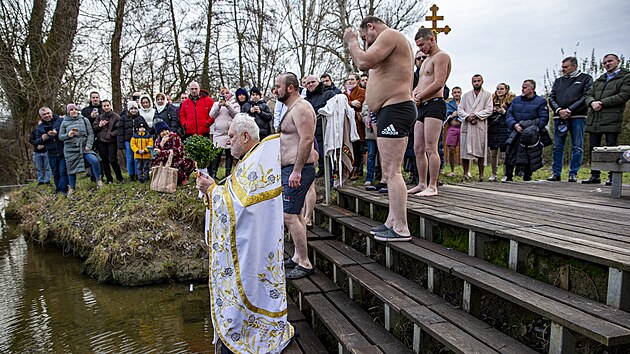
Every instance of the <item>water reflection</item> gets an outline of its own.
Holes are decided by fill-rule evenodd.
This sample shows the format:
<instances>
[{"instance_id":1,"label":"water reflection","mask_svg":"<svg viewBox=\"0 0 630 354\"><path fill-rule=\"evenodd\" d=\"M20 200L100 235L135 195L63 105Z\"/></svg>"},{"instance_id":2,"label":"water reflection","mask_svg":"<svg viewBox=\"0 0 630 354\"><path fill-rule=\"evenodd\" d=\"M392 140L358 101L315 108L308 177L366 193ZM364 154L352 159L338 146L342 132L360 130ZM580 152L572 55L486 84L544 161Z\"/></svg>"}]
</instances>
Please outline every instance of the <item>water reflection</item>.
<instances>
[{"instance_id":1,"label":"water reflection","mask_svg":"<svg viewBox=\"0 0 630 354\"><path fill-rule=\"evenodd\" d=\"M60 250L40 245L27 243L22 235L17 234L13 224L0 222L0 353L31 353L211 353L213 332L209 315L207 285L196 284L193 292L189 292L189 284L180 284L135 288L127 288L99 284L95 281L81 275L81 262L72 256L63 256ZM7 199L0 195L0 213Z\"/></svg>"}]
</instances>

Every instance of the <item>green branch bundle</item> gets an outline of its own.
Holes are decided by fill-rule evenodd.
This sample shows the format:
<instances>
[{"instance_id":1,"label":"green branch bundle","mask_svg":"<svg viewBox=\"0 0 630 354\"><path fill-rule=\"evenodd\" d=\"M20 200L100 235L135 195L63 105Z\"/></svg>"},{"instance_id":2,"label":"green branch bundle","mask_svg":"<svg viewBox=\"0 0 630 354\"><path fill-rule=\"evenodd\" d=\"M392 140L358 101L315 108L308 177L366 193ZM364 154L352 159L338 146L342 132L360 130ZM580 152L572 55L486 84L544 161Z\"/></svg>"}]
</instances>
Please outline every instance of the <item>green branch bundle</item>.
<instances>
[{"instance_id":1,"label":"green branch bundle","mask_svg":"<svg viewBox=\"0 0 630 354\"><path fill-rule=\"evenodd\" d=\"M184 141L184 149L186 157L194 160L199 167L204 168L209 165L222 150L221 148L215 147L210 139L199 135L192 135Z\"/></svg>"}]
</instances>

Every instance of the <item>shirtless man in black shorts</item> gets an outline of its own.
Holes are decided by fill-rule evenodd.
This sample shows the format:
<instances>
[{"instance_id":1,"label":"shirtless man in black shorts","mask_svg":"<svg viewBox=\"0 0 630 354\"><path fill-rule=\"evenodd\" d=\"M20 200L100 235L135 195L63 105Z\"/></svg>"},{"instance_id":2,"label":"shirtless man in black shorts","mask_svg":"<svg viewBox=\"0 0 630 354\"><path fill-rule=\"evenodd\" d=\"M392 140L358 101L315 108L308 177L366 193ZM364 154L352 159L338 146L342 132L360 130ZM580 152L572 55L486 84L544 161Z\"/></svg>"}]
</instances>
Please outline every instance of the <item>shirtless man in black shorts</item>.
<instances>
[{"instance_id":1,"label":"shirtless man in black shorts","mask_svg":"<svg viewBox=\"0 0 630 354\"><path fill-rule=\"evenodd\" d=\"M405 184L401 172L401 167L407 143L408 134L416 119L416 109L411 96L411 91L413 76L413 53L410 45L402 34L390 28L378 17L368 16L361 22L360 35L366 46L365 51L359 47L357 30L351 28L345 29L344 38L354 62L361 71L370 70L370 83L367 87L365 102L372 111L377 113L377 143L379 151L384 158L381 160L383 177L388 181L389 213L385 224L371 230L377 240L386 241L410 241L411 237L407 222L406 202L407 196ZM401 76L400 73L409 73Z\"/></svg>"},{"instance_id":2,"label":"shirtless man in black shorts","mask_svg":"<svg viewBox=\"0 0 630 354\"><path fill-rule=\"evenodd\" d=\"M443 122L446 118L446 104L443 98L443 89L451 70L451 61L449 55L438 48L433 31L422 27L415 36L415 41L421 51L428 56L420 68L420 77L417 85L413 92L413 96L418 108L418 120L415 124L414 131L414 149L419 177L419 184L408 191L418 196L432 196L438 194L438 177L440 166L440 158L438 152L438 144ZM427 184L427 167L430 175Z\"/></svg>"}]
</instances>

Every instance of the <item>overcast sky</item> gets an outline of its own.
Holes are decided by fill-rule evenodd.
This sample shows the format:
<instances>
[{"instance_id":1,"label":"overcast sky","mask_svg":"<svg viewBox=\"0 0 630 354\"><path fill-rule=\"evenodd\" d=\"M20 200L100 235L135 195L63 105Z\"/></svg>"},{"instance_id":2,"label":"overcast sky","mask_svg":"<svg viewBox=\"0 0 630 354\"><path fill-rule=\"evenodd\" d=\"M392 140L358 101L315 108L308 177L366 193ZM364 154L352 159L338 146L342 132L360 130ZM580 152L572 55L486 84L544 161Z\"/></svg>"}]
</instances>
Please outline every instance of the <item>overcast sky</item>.
<instances>
[{"instance_id":1,"label":"overcast sky","mask_svg":"<svg viewBox=\"0 0 630 354\"><path fill-rule=\"evenodd\" d=\"M537 92L541 94L545 69L558 70L562 59L577 50L578 59L589 57L593 48L598 59L608 52L630 56L630 22L627 17L630 12L630 0L526 0L522 1L476 0L440 0L432 2L439 6L438 15L443 15L445 20L437 23L440 28L447 24L453 30L447 35L439 34L438 41L440 48L448 52L451 57L453 66L447 86L461 86L464 92L471 90L470 80L473 74L480 73L484 78L484 87L492 93L499 82L507 82L514 92L520 95L520 85L524 79L533 78L538 84ZM421 22L426 28L432 25L428 22ZM566 52L563 56L561 48Z\"/></svg>"}]
</instances>

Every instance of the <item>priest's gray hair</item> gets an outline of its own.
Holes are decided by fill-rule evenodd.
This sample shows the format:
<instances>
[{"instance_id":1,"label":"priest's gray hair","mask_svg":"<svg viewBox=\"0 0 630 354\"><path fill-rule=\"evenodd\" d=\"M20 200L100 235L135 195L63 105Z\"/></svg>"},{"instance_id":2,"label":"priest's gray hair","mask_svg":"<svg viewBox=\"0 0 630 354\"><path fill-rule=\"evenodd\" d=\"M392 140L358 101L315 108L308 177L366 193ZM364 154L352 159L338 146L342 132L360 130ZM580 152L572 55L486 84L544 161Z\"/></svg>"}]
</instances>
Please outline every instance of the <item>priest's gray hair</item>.
<instances>
[{"instance_id":1,"label":"priest's gray hair","mask_svg":"<svg viewBox=\"0 0 630 354\"><path fill-rule=\"evenodd\" d=\"M259 141L259 128L254 119L254 118L245 113L237 113L233 119L232 123L237 134L241 134L246 132L250 135L251 139L255 141Z\"/></svg>"}]
</instances>

